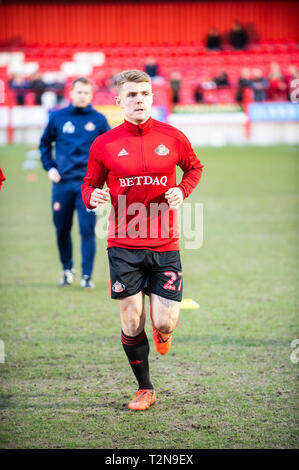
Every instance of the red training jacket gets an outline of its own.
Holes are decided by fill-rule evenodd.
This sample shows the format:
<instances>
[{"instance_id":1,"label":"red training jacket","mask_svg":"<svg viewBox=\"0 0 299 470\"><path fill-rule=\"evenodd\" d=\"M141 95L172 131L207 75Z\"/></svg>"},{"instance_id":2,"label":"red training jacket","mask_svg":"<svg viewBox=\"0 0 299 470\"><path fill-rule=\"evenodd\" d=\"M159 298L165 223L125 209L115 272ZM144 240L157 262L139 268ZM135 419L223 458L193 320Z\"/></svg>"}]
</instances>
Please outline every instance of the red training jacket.
<instances>
[{"instance_id":1,"label":"red training jacket","mask_svg":"<svg viewBox=\"0 0 299 470\"><path fill-rule=\"evenodd\" d=\"M7 180L6 179L1 169L1 166L0 169L0 191L2 186L3 181Z\"/></svg>"},{"instance_id":2,"label":"red training jacket","mask_svg":"<svg viewBox=\"0 0 299 470\"><path fill-rule=\"evenodd\" d=\"M128 121L96 138L90 149L87 173L82 186L82 195L85 206L89 209L94 209L89 203L94 188L103 188L105 181L110 190L111 202L112 206L109 218L108 237L108 248L112 246L135 249L149 249L155 251L164 251L179 250L179 236L175 209L170 209L165 198L165 193L169 188L177 186L182 190L184 198L189 196L200 180L203 166L197 158L186 136L180 131L168 124L150 118L144 123L136 125ZM176 165L180 166L184 173L181 183L176 186Z\"/></svg>"}]
</instances>

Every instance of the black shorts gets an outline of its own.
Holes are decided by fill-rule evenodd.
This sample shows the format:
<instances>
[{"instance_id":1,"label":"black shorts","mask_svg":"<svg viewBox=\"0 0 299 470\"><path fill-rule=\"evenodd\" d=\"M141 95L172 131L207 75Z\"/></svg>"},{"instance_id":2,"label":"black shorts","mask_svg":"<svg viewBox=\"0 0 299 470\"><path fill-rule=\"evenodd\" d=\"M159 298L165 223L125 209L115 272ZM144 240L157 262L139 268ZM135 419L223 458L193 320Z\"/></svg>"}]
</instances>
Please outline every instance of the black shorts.
<instances>
[{"instance_id":1,"label":"black shorts","mask_svg":"<svg viewBox=\"0 0 299 470\"><path fill-rule=\"evenodd\" d=\"M134 295L143 290L146 294L153 293L162 297L180 302L182 299L183 285L181 261L179 251L172 251L158 252L145 249L129 249L114 247L110 247L108 250L111 284L111 298L115 299L119 299Z\"/></svg>"}]
</instances>

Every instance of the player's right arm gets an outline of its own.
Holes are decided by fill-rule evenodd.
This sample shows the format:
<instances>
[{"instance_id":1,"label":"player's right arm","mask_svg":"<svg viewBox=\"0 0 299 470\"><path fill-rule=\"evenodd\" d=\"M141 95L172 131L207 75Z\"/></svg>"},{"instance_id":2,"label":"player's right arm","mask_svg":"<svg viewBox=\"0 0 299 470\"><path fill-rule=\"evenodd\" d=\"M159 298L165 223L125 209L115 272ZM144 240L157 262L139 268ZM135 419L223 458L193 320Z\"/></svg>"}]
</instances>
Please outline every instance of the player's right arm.
<instances>
[{"instance_id":1,"label":"player's right arm","mask_svg":"<svg viewBox=\"0 0 299 470\"><path fill-rule=\"evenodd\" d=\"M56 167L56 164L52 156L52 144L56 139L56 128L53 117L51 117L42 135L39 148L41 155L41 160L43 167L47 172L50 180L56 183L60 181L61 177Z\"/></svg>"},{"instance_id":2,"label":"player's right arm","mask_svg":"<svg viewBox=\"0 0 299 470\"><path fill-rule=\"evenodd\" d=\"M83 184L81 188L82 198L85 205L88 209L93 209L103 204L110 199L109 188L102 189L104 185L106 178L107 170L103 162L100 151L101 145L101 137L97 137L90 148L89 157L86 176L83 181Z\"/></svg>"}]
</instances>

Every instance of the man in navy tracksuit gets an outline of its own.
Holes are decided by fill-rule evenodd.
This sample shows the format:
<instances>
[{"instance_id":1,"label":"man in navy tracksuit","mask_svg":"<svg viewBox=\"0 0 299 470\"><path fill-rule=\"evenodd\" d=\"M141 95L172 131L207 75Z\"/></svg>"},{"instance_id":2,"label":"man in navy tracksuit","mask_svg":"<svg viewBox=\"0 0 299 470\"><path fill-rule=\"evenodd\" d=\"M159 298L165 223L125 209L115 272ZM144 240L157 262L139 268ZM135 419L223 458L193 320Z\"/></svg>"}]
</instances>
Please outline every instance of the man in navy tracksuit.
<instances>
[{"instance_id":1,"label":"man in navy tracksuit","mask_svg":"<svg viewBox=\"0 0 299 470\"><path fill-rule=\"evenodd\" d=\"M91 106L92 92L92 83L84 77L76 79L73 83L71 93L71 105L52 114L41 138L40 147L42 165L47 172L50 179L53 183L52 192L52 202L53 218L56 229L57 240L60 258L63 268L60 286L70 285L74 279L75 271L73 267L71 232L73 213L77 209L81 240L82 270L81 287L90 288L95 287L91 279L96 246L95 239L95 232L96 216L94 212L87 210L82 200L81 191L82 180L86 173L90 146L96 137L108 131L110 127L105 117L99 113ZM52 157L52 145L55 141L55 161Z\"/></svg>"}]
</instances>

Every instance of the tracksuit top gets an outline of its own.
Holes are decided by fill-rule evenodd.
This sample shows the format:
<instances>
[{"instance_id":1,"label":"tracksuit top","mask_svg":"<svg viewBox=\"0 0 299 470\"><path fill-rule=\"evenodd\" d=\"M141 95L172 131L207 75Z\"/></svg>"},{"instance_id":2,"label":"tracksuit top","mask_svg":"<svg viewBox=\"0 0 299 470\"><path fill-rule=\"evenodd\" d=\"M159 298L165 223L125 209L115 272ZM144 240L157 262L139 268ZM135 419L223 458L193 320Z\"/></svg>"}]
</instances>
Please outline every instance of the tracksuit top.
<instances>
[{"instance_id":1,"label":"tracksuit top","mask_svg":"<svg viewBox=\"0 0 299 470\"><path fill-rule=\"evenodd\" d=\"M200 180L203 166L197 158L186 136L180 131L168 124L150 118L144 123L136 125L127 121L95 139L90 149L87 173L82 186L82 197L87 208L92 209L90 205L90 197L95 188L103 188L105 182L110 189L111 205L108 232L108 248L113 246L134 249L147 249L155 251L164 251L179 250L179 236L177 222L177 214L175 209L170 209L165 198L165 193L169 188L177 186L182 190L184 199L189 196ZM181 182L176 186L176 164L184 171Z\"/></svg>"},{"instance_id":2,"label":"tracksuit top","mask_svg":"<svg viewBox=\"0 0 299 470\"><path fill-rule=\"evenodd\" d=\"M51 114L49 121L42 135L39 148L41 153L41 161L44 169L48 172L50 168L56 167L61 176L62 181L74 179L78 179L82 180L85 175L88 161L88 155L90 147L95 138L110 129L110 127L104 115L100 114L90 105L83 108L78 108L70 104L69 106ZM52 144L55 140L55 161L52 157Z\"/></svg>"}]
</instances>

